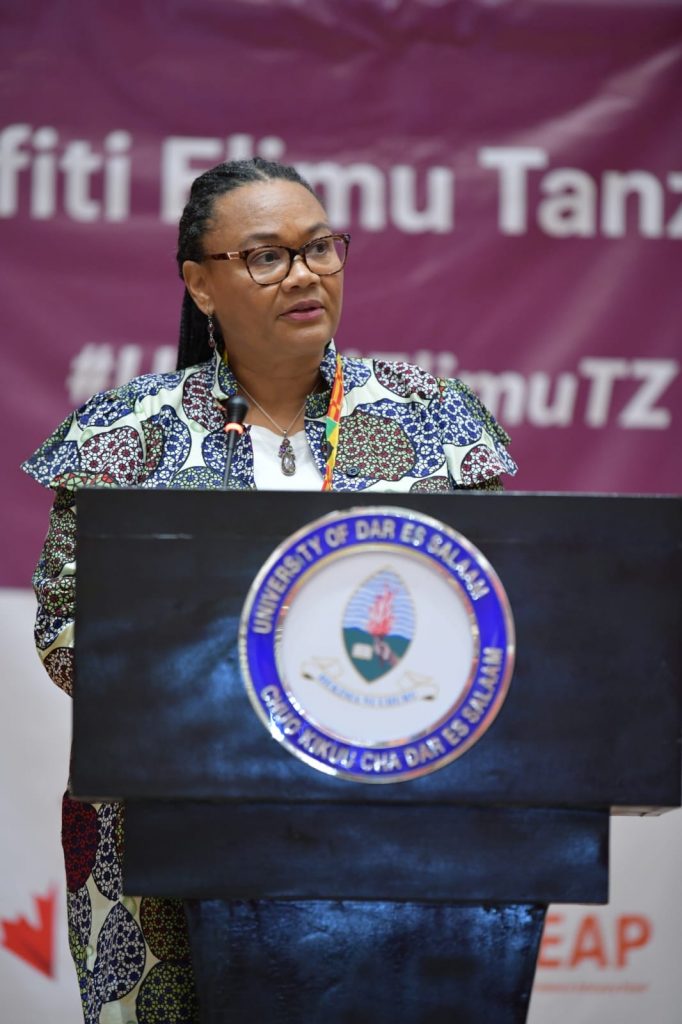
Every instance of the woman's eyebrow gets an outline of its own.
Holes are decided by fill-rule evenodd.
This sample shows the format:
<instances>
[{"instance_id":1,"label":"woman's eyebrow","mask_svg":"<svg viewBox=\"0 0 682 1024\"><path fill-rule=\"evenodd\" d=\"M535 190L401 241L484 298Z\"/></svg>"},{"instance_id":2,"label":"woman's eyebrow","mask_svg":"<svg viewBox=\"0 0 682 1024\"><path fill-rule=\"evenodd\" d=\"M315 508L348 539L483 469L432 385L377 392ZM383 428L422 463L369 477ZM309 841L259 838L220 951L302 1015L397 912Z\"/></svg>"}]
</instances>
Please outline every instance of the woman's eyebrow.
<instances>
[{"instance_id":1,"label":"woman's eyebrow","mask_svg":"<svg viewBox=\"0 0 682 1024\"><path fill-rule=\"evenodd\" d=\"M255 232L251 233L244 238L240 248L243 249L248 247L252 243L281 242L283 236L277 231L269 231ZM332 231L326 222L319 222L305 229L302 234L307 235L311 235L323 228L327 231Z\"/></svg>"}]
</instances>

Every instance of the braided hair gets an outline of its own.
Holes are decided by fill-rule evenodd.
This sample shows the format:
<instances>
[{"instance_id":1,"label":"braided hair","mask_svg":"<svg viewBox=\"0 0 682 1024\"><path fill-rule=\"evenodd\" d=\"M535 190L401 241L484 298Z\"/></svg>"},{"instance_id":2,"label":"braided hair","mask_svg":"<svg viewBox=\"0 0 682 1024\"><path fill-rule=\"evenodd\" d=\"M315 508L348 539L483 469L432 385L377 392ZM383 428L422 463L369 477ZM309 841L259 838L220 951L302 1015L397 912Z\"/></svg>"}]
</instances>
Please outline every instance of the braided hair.
<instances>
[{"instance_id":1,"label":"braided hair","mask_svg":"<svg viewBox=\"0 0 682 1024\"><path fill-rule=\"evenodd\" d=\"M179 223L177 262L181 279L183 262L187 260L200 262L204 259L203 240L205 232L210 229L215 200L227 192L253 182L281 179L302 185L314 195L314 190L293 167L255 157L250 160L224 162L207 171L195 179L191 187L190 195ZM177 361L177 369L182 369L210 359L212 353L208 343L207 316L197 307L186 287L182 303ZM219 325L215 322L214 331L217 347L222 348L224 344Z\"/></svg>"}]
</instances>

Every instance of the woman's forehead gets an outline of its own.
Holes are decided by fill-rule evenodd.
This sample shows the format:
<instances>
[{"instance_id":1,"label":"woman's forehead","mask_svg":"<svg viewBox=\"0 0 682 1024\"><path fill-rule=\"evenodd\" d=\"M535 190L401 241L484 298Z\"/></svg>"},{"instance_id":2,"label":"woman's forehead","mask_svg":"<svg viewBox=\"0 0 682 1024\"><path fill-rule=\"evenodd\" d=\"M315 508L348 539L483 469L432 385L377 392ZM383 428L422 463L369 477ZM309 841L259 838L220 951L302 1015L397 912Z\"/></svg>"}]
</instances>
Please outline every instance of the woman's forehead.
<instances>
[{"instance_id":1,"label":"woman's forehead","mask_svg":"<svg viewBox=\"0 0 682 1024\"><path fill-rule=\"evenodd\" d=\"M221 235L238 249L267 240L294 241L300 236L327 226L326 213L317 198L303 186L297 183L278 179L246 184L218 197L214 204L210 235Z\"/></svg>"}]
</instances>

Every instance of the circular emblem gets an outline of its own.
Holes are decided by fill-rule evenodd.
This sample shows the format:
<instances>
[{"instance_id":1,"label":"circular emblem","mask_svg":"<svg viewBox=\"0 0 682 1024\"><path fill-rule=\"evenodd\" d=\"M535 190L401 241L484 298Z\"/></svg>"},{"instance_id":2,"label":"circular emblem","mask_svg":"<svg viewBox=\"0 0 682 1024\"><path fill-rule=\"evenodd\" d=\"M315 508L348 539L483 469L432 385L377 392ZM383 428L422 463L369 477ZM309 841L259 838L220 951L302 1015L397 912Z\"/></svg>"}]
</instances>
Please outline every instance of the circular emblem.
<instances>
[{"instance_id":1,"label":"circular emblem","mask_svg":"<svg viewBox=\"0 0 682 1024\"><path fill-rule=\"evenodd\" d=\"M402 781L431 772L454 760L479 739L496 717L509 687L514 662L514 627L510 606L502 584L487 560L470 541L438 520L405 509L380 507L332 513L307 525L279 546L261 569L250 590L242 614L239 643L243 675L251 702L270 733L296 756L320 771L363 782L382 783Z\"/></svg>"}]
</instances>

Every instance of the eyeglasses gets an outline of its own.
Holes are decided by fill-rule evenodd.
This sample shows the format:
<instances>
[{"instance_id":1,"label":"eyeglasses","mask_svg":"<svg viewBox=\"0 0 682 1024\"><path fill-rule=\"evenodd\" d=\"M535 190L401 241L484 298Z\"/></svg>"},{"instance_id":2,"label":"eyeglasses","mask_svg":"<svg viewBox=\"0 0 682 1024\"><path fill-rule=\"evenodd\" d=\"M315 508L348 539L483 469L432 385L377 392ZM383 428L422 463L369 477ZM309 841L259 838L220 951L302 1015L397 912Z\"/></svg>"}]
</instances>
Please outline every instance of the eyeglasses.
<instances>
[{"instance_id":1,"label":"eyeglasses","mask_svg":"<svg viewBox=\"0 0 682 1024\"><path fill-rule=\"evenodd\" d=\"M247 269L254 282L264 286L281 282L288 276L294 259L300 255L309 271L319 276L327 276L339 273L346 263L350 233L328 235L316 238L299 248L276 245L263 246L249 249L208 255L204 259L219 260L229 260L240 259L245 261Z\"/></svg>"}]
</instances>

